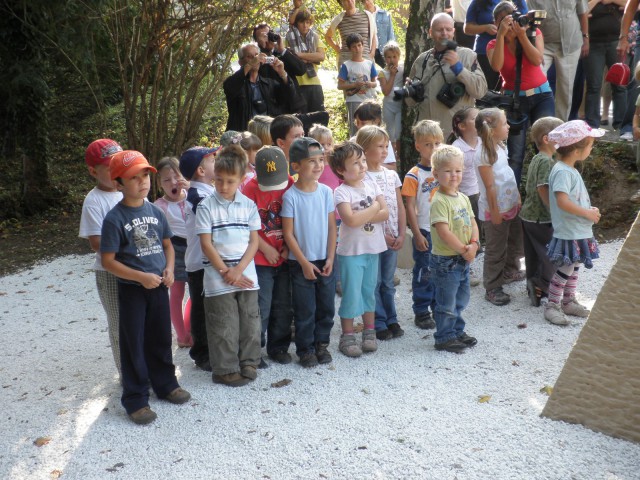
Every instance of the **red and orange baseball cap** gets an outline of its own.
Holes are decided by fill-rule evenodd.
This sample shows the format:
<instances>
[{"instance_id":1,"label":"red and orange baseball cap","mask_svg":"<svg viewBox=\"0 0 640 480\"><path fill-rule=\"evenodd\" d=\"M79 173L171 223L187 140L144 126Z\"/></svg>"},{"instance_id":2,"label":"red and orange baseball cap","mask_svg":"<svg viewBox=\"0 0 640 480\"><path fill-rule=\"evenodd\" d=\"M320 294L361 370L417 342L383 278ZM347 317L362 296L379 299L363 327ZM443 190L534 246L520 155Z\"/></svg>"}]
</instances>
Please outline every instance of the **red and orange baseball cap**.
<instances>
[{"instance_id":1,"label":"red and orange baseball cap","mask_svg":"<svg viewBox=\"0 0 640 480\"><path fill-rule=\"evenodd\" d=\"M110 160L114 154L123 150L121 146L116 141L109 139L99 139L92 142L88 147L85 153L85 163L90 167L94 167L98 165L102 165L109 166Z\"/></svg>"},{"instance_id":2,"label":"red and orange baseball cap","mask_svg":"<svg viewBox=\"0 0 640 480\"><path fill-rule=\"evenodd\" d=\"M148 169L153 173L157 173L157 170L149 164L147 160L140 152L132 150L126 150L124 151L118 152L112 156L109 166L111 179L122 178L128 179L134 176L143 170Z\"/></svg>"}]
</instances>

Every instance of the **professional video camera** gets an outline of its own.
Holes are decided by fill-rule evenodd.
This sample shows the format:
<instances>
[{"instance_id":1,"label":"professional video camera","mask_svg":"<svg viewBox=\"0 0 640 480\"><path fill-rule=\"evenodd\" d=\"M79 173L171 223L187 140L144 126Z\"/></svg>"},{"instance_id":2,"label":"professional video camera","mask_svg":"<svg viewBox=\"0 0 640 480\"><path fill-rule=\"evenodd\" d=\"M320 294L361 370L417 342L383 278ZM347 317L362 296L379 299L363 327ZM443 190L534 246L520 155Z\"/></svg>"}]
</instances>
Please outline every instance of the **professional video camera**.
<instances>
[{"instance_id":1,"label":"professional video camera","mask_svg":"<svg viewBox=\"0 0 640 480\"><path fill-rule=\"evenodd\" d=\"M525 14L518 11L513 12L512 15L513 20L518 23L521 27L525 27L530 26L531 28L529 30L528 35L532 36L536 36L536 29L540 27L543 21L547 16L547 12L543 10L532 10Z\"/></svg>"},{"instance_id":2,"label":"professional video camera","mask_svg":"<svg viewBox=\"0 0 640 480\"><path fill-rule=\"evenodd\" d=\"M421 82L421 80L414 80L407 84L401 87L394 88L393 92L394 94L393 101L399 101L407 97L411 98L415 101L419 103L424 101L424 97L425 91L424 86Z\"/></svg>"}]
</instances>

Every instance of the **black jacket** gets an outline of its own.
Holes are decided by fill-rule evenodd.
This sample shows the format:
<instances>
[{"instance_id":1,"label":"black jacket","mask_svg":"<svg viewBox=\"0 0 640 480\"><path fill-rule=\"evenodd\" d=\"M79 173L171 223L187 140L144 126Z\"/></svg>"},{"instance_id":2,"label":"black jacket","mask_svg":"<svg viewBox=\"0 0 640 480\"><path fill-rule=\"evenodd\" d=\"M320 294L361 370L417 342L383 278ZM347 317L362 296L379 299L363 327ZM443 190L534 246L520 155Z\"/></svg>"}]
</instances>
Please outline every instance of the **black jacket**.
<instances>
[{"instance_id":1,"label":"black jacket","mask_svg":"<svg viewBox=\"0 0 640 480\"><path fill-rule=\"evenodd\" d=\"M282 113L307 113L307 108L306 101L297 88L299 87L296 77L303 76L306 72L306 63L293 52L289 49L285 49L278 57L284 64L284 69L292 80L296 89L296 93L289 103L289 111ZM258 73L262 76L275 79L279 77L277 73L269 65L262 64ZM273 55L273 50L260 49L261 53L269 55Z\"/></svg>"}]
</instances>

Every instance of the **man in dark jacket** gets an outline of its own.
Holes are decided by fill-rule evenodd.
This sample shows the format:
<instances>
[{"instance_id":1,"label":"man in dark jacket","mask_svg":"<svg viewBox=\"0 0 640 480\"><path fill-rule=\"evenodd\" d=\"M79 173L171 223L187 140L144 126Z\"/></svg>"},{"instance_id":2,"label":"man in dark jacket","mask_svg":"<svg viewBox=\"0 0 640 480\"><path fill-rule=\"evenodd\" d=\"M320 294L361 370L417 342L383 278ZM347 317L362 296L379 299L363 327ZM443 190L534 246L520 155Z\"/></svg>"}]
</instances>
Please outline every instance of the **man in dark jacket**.
<instances>
[{"instance_id":1,"label":"man in dark jacket","mask_svg":"<svg viewBox=\"0 0 640 480\"><path fill-rule=\"evenodd\" d=\"M266 115L274 117L284 113L289 113L291 99L295 97L296 89L294 82L285 70L284 63L277 58L269 57L260 51L255 44L246 44L239 49L238 54L241 68L225 80L223 85L229 116L227 124L227 130L245 131L250 119L257 115ZM269 72L268 76L261 73Z\"/></svg>"}]
</instances>

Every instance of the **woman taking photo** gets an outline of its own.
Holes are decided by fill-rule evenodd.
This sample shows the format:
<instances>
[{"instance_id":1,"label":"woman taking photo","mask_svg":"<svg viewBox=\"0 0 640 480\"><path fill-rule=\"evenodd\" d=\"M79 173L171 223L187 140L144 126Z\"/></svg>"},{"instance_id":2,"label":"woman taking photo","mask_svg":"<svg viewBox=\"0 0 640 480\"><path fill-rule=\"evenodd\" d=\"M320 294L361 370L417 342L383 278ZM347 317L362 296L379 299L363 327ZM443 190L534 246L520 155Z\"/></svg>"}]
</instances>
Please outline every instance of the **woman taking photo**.
<instances>
[{"instance_id":1,"label":"woman taking photo","mask_svg":"<svg viewBox=\"0 0 640 480\"><path fill-rule=\"evenodd\" d=\"M555 115L555 107L553 95L545 74L541 67L543 60L544 42L540 30L536 29L535 36L527 36L529 25L522 27L520 23L514 20L512 15L516 9L513 3L506 1L498 3L494 10L494 20L498 29L496 39L489 42L487 46L487 54L491 67L494 71L499 72L503 79L502 87L504 95L513 95L516 83L517 47L521 44L522 54L521 81L519 91L519 112L528 117L520 129L511 128L507 142L509 163L514 173L519 186L526 145L526 136L528 127L539 118Z\"/></svg>"}]
</instances>

